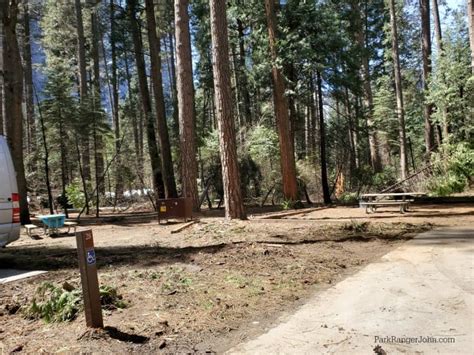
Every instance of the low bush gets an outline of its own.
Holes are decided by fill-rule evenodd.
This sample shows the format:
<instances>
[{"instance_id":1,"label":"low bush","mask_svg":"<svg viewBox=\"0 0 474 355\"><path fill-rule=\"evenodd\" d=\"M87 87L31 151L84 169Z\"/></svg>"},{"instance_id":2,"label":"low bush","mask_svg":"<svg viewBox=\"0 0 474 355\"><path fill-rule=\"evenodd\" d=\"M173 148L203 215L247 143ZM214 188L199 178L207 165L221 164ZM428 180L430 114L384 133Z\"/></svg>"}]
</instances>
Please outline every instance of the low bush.
<instances>
[{"instance_id":1,"label":"low bush","mask_svg":"<svg viewBox=\"0 0 474 355\"><path fill-rule=\"evenodd\" d=\"M457 144L444 144L441 148L438 153L434 154L432 158L434 169L433 177L427 183L427 187L431 194L437 196L447 196L451 194L462 192L471 183L474 176L474 151L468 143L459 143Z\"/></svg>"},{"instance_id":2,"label":"low bush","mask_svg":"<svg viewBox=\"0 0 474 355\"><path fill-rule=\"evenodd\" d=\"M51 283L45 282L38 287L37 289L31 305L26 309L25 314L28 318L37 319L42 319L48 323L55 322L70 321L74 319L81 308L82 298L80 290L75 289L68 291L56 286Z\"/></svg>"},{"instance_id":3,"label":"low bush","mask_svg":"<svg viewBox=\"0 0 474 355\"><path fill-rule=\"evenodd\" d=\"M82 293L80 289L76 289L67 283L62 287L57 286L49 282L43 282L37 289L30 306L25 309L24 313L25 317L32 319L41 319L48 323L55 322L60 322L71 321L75 319L79 311L83 310L83 304ZM110 286L104 285L99 288L101 303L104 309L111 310L119 308L125 308L126 304L118 293L116 289Z\"/></svg>"}]
</instances>

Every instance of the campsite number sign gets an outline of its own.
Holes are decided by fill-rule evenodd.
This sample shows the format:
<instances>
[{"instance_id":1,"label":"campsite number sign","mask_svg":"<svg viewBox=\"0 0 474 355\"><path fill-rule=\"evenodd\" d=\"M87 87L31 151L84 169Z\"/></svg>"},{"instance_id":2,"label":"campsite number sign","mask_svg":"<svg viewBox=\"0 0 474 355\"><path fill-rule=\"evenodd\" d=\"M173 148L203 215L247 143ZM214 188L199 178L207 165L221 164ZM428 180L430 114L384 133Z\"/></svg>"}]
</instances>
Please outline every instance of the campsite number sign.
<instances>
[{"instance_id":1,"label":"campsite number sign","mask_svg":"<svg viewBox=\"0 0 474 355\"><path fill-rule=\"evenodd\" d=\"M88 327L97 328L103 328L103 321L101 305L98 279L96 263L96 256L94 248L93 234L91 229L76 231L76 239L79 264L85 309L86 323Z\"/></svg>"}]
</instances>

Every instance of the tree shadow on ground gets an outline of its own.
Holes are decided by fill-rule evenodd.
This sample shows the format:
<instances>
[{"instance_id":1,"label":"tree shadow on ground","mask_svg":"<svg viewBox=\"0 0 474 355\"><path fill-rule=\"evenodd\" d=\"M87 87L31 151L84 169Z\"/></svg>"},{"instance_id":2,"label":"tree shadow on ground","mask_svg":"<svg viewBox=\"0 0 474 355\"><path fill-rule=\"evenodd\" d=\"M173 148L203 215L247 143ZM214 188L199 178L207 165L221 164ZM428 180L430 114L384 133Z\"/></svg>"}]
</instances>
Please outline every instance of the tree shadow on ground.
<instances>
[{"instance_id":1,"label":"tree shadow on ground","mask_svg":"<svg viewBox=\"0 0 474 355\"><path fill-rule=\"evenodd\" d=\"M139 267L173 264L179 262L193 262L195 254L202 253L213 254L225 248L226 244L220 244L208 246L176 248L169 247L144 245L138 246L118 246L96 247L97 266L99 269L111 266L132 265ZM28 247L18 247L10 247L4 250L0 254L0 268L12 268L24 270L37 270L39 269L49 271L78 268L77 252L75 248L59 246L48 246L44 247L40 246Z\"/></svg>"}]
</instances>

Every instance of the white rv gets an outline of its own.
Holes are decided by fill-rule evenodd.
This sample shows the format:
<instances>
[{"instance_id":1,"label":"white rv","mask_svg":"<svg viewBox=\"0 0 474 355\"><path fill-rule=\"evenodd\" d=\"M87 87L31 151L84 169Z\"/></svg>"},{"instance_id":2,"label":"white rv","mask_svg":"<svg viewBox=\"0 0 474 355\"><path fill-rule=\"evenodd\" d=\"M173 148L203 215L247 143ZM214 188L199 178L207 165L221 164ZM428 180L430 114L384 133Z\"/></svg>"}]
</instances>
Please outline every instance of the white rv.
<instances>
[{"instance_id":1,"label":"white rv","mask_svg":"<svg viewBox=\"0 0 474 355\"><path fill-rule=\"evenodd\" d=\"M18 239L20 234L20 218L19 197L15 172L12 159L6 139L0 135L0 247L4 247L8 244Z\"/></svg>"}]
</instances>

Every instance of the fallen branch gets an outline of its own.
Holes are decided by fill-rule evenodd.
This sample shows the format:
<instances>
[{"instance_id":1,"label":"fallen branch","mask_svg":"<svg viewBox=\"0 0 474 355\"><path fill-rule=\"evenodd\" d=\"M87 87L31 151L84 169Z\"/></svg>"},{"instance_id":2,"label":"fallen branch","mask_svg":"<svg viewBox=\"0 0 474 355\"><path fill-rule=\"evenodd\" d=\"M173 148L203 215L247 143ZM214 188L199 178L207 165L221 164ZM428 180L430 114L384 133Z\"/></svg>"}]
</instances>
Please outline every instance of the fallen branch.
<instances>
[{"instance_id":1,"label":"fallen branch","mask_svg":"<svg viewBox=\"0 0 474 355\"><path fill-rule=\"evenodd\" d=\"M186 223L175 229L171 230L171 234L179 233L180 232L189 227L198 221L192 221L187 223Z\"/></svg>"},{"instance_id":2,"label":"fallen branch","mask_svg":"<svg viewBox=\"0 0 474 355\"><path fill-rule=\"evenodd\" d=\"M286 217L303 214L310 213L318 210L328 208L325 206L321 206L323 207L315 207L296 210L285 212L279 212L266 215L257 217L254 219L280 219Z\"/></svg>"}]
</instances>

